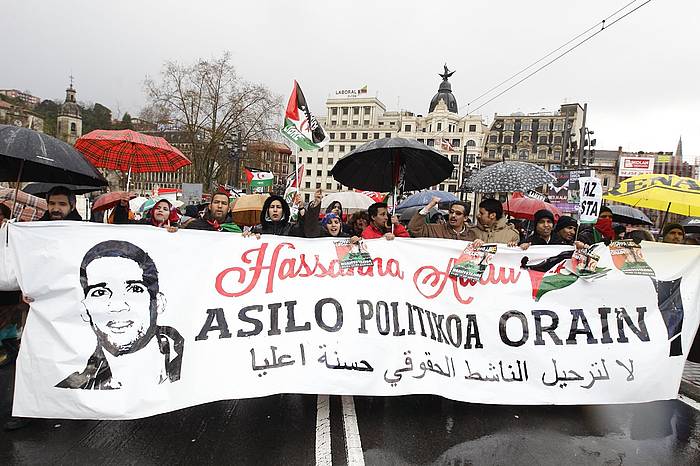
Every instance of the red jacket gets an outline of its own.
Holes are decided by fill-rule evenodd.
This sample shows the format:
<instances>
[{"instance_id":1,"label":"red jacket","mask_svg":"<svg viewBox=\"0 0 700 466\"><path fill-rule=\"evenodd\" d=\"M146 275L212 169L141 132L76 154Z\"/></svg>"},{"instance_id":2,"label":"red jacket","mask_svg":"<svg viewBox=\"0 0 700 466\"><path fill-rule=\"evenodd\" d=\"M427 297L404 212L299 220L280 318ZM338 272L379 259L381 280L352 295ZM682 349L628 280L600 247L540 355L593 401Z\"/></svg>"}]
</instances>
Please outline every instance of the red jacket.
<instances>
[{"instance_id":1,"label":"red jacket","mask_svg":"<svg viewBox=\"0 0 700 466\"><path fill-rule=\"evenodd\" d=\"M374 239L383 237L385 235L377 227L371 224L363 230L361 237L365 239ZM411 236L406 229L400 224L396 224L398 225L394 225L394 229L393 234L397 237L405 237L407 238Z\"/></svg>"}]
</instances>

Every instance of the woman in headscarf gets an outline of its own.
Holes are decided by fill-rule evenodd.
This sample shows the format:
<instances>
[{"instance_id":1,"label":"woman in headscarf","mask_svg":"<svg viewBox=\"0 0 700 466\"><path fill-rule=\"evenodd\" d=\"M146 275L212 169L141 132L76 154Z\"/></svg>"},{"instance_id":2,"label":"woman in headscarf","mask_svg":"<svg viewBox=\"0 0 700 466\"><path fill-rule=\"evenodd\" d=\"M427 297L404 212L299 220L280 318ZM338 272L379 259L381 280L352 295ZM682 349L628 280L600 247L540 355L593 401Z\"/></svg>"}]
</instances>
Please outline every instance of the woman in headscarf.
<instances>
[{"instance_id":1,"label":"woman in headscarf","mask_svg":"<svg viewBox=\"0 0 700 466\"><path fill-rule=\"evenodd\" d=\"M304 236L298 225L290 222L290 208L284 198L278 195L273 194L265 200L260 217L260 224L254 227L252 232L256 234L270 234L282 236Z\"/></svg>"},{"instance_id":2,"label":"woman in headscarf","mask_svg":"<svg viewBox=\"0 0 700 466\"><path fill-rule=\"evenodd\" d=\"M177 230L177 224L179 221L180 217L176 209L173 209L172 204L168 199L162 198L157 201L144 217L140 220L129 220L128 215L129 210L128 201L124 201L114 207L114 224L134 224L149 225L161 228L165 228L172 232Z\"/></svg>"}]
</instances>

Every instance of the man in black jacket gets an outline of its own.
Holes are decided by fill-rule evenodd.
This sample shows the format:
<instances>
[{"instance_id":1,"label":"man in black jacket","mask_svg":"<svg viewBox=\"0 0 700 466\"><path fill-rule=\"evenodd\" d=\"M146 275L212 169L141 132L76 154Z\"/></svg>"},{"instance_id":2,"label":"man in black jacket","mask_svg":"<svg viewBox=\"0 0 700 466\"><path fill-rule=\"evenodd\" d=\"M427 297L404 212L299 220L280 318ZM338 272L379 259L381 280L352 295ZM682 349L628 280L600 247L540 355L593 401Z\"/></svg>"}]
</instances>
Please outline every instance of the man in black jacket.
<instances>
[{"instance_id":1,"label":"man in black jacket","mask_svg":"<svg viewBox=\"0 0 700 466\"><path fill-rule=\"evenodd\" d=\"M42 221L69 220L82 221L82 218L76 210L76 195L69 189L62 186L56 186L47 192L46 197L48 208L44 215L38 220Z\"/></svg>"},{"instance_id":2,"label":"man in black jacket","mask_svg":"<svg viewBox=\"0 0 700 466\"><path fill-rule=\"evenodd\" d=\"M520 245L522 249L526 249L531 245L550 245L563 244L559 238L557 234L553 234L554 223L554 216L552 212L546 209L542 209L537 211L534 215L535 231Z\"/></svg>"},{"instance_id":3,"label":"man in black jacket","mask_svg":"<svg viewBox=\"0 0 700 466\"><path fill-rule=\"evenodd\" d=\"M227 231L222 229L221 225L226 222L229 212L229 199L228 194L221 192L214 192L211 197L211 201L208 206L203 217L193 219L183 227L186 229L190 229L210 231Z\"/></svg>"}]
</instances>

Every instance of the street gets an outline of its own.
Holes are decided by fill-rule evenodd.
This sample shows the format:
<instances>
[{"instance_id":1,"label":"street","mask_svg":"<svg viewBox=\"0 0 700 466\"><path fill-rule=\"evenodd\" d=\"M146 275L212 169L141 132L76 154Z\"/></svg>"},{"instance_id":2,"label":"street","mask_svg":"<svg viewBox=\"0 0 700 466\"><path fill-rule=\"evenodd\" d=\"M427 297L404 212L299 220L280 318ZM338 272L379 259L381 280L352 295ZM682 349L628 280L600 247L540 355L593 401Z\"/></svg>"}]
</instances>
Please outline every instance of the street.
<instances>
[{"instance_id":1,"label":"street","mask_svg":"<svg viewBox=\"0 0 700 466\"><path fill-rule=\"evenodd\" d=\"M432 396L376 397L352 397L300 395L277 395L261 398L215 402L140 420L115 421L35 420L29 427L13 432L4 432L0 440L0 464L256 464L365 464L369 465L440 464L630 464L660 464L687 465L700 463L700 410L676 400L630 405L586 406L505 406L462 403ZM10 409L13 372L12 366L0 369L1 421L6 421Z\"/></svg>"}]
</instances>

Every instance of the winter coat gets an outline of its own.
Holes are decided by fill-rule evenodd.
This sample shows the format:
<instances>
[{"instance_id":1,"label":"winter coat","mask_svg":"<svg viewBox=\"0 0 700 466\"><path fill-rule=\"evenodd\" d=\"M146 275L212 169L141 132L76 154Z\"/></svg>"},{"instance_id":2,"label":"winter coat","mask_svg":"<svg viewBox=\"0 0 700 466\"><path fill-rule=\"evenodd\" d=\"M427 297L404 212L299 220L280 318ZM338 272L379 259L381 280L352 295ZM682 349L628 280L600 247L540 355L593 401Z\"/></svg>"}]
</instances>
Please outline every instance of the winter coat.
<instances>
[{"instance_id":1,"label":"winter coat","mask_svg":"<svg viewBox=\"0 0 700 466\"><path fill-rule=\"evenodd\" d=\"M374 224L371 224L365 228L362 233L362 238L367 239L374 239L383 237L385 233L392 232L391 227L384 231L379 230ZM411 236L406 229L400 224L396 224L394 227L393 234L397 237L405 237L407 238Z\"/></svg>"},{"instance_id":2,"label":"winter coat","mask_svg":"<svg viewBox=\"0 0 700 466\"><path fill-rule=\"evenodd\" d=\"M545 240L535 233L534 233L527 237L523 243L528 243L531 245L561 245L566 244L561 238L558 234L558 232L552 232L550 238L549 242L545 242Z\"/></svg>"},{"instance_id":3,"label":"winter coat","mask_svg":"<svg viewBox=\"0 0 700 466\"><path fill-rule=\"evenodd\" d=\"M314 206L310 204L306 209L306 211L301 223L303 231L304 237L308 238L329 237L334 237L328 232L326 228L322 226L319 218L320 210L320 202L318 205ZM341 226L341 230L335 238L346 238L351 236Z\"/></svg>"},{"instance_id":4,"label":"winter coat","mask_svg":"<svg viewBox=\"0 0 700 466\"><path fill-rule=\"evenodd\" d=\"M463 232L456 232L448 223L440 224L432 224L426 223L426 216L421 214L420 211L415 213L408 224L408 230L416 237L422 237L439 238L459 240L472 241L477 238L472 228L465 227Z\"/></svg>"},{"instance_id":5,"label":"winter coat","mask_svg":"<svg viewBox=\"0 0 700 466\"><path fill-rule=\"evenodd\" d=\"M471 228L474 232L476 239L480 239L486 243L494 243L507 244L513 242L519 242L520 236L518 232L513 225L507 223L506 217L502 217L489 227L484 226L479 223L474 227Z\"/></svg>"}]
</instances>

